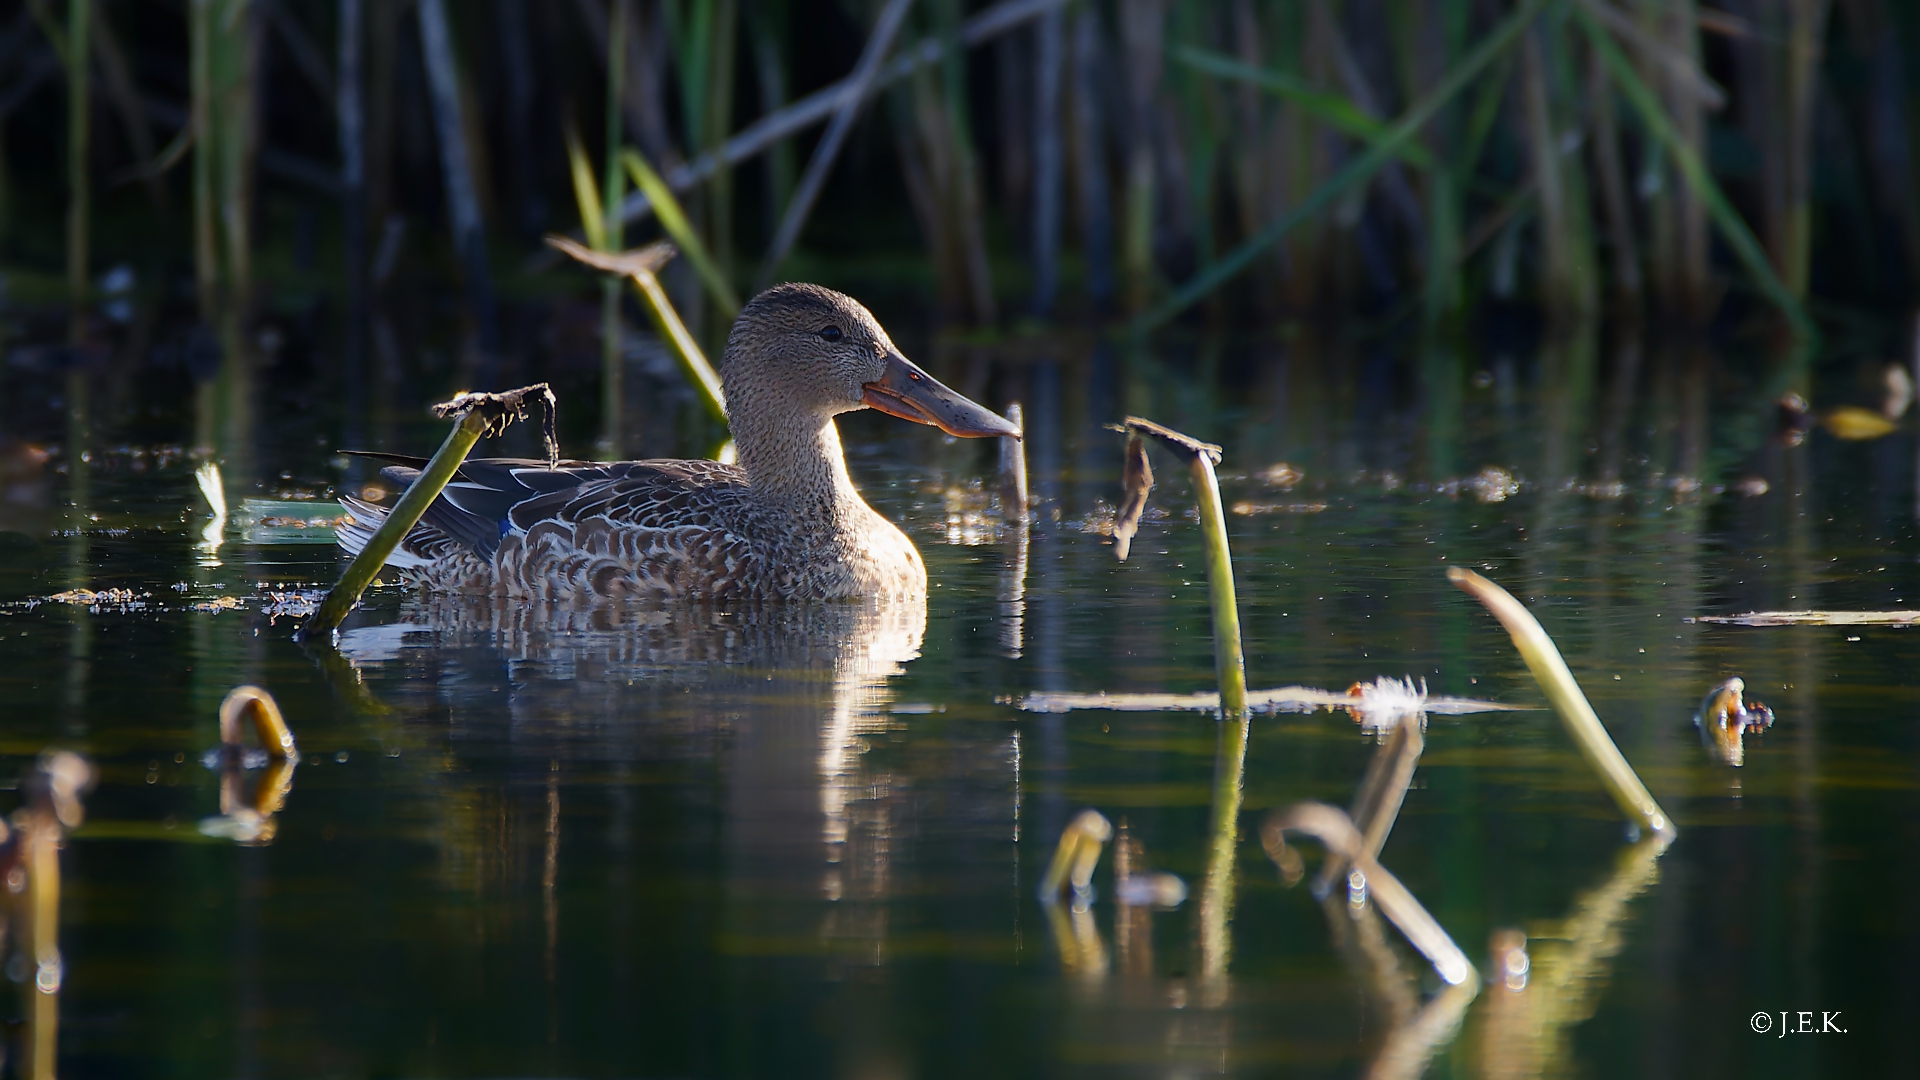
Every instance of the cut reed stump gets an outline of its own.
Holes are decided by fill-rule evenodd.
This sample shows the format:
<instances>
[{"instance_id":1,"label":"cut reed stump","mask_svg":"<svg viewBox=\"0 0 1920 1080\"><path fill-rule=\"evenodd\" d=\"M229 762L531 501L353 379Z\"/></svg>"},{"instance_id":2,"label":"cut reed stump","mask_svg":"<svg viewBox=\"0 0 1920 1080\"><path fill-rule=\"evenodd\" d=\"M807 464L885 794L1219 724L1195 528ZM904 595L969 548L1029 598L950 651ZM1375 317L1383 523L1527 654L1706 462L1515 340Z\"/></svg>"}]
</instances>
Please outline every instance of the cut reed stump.
<instances>
[{"instance_id":1,"label":"cut reed stump","mask_svg":"<svg viewBox=\"0 0 1920 1080\"><path fill-rule=\"evenodd\" d=\"M385 520L298 634L299 640L312 641L333 634L403 538L452 479L479 438L501 434L514 419L525 419L527 403L539 399L545 406L544 433L550 468L558 465L558 450L554 430L555 397L547 384L541 383L502 393L465 393L432 409L436 417L457 419L456 426Z\"/></svg>"}]
</instances>

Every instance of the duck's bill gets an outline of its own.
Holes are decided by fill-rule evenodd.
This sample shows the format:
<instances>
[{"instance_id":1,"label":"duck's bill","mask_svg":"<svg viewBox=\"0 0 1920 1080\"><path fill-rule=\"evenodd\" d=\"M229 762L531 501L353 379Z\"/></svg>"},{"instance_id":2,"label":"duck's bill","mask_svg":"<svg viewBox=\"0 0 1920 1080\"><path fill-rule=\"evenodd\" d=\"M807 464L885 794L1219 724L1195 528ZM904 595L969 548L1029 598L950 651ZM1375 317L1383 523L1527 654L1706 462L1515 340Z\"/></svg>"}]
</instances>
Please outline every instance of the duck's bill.
<instances>
[{"instance_id":1,"label":"duck's bill","mask_svg":"<svg viewBox=\"0 0 1920 1080\"><path fill-rule=\"evenodd\" d=\"M863 401L867 406L900 418L937 427L951 435L965 437L1022 436L1021 429L1003 417L948 388L897 352L890 352L883 378L863 385Z\"/></svg>"}]
</instances>

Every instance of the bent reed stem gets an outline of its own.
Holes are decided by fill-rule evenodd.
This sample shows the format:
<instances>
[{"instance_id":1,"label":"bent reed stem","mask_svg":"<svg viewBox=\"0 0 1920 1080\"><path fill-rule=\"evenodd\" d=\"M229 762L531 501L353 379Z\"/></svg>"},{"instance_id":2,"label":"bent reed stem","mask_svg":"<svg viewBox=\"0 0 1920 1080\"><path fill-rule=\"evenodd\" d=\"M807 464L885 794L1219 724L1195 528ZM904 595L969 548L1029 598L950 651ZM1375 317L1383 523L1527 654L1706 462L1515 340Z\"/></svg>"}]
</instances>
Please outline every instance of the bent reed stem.
<instances>
[{"instance_id":1,"label":"bent reed stem","mask_svg":"<svg viewBox=\"0 0 1920 1080\"><path fill-rule=\"evenodd\" d=\"M1475 573L1459 567L1448 568L1447 579L1482 603L1502 624L1590 766L1630 823L1652 834L1677 835L1677 829L1625 759L1579 687L1550 636L1528 610L1504 588Z\"/></svg>"}]
</instances>

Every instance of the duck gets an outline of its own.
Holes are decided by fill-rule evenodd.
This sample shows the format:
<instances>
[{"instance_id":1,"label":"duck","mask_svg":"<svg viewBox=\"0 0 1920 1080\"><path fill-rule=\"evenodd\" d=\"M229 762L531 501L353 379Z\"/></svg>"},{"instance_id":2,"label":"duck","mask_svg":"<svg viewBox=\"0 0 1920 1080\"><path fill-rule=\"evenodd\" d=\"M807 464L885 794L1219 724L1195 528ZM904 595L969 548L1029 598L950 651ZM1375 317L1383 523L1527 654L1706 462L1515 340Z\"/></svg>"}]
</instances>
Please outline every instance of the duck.
<instances>
[{"instance_id":1,"label":"duck","mask_svg":"<svg viewBox=\"0 0 1920 1080\"><path fill-rule=\"evenodd\" d=\"M867 504L850 478L835 417L868 407L960 437L1021 437L1020 427L940 383L905 356L867 308L846 294L808 283L787 283L764 290L745 305L731 328L719 368L736 454L735 462L663 459L611 462L468 459L385 562L429 591L563 602L629 598L704 601L925 599L926 565L906 533ZM349 496L335 537L346 553L358 554L387 517L383 507ZM417 481L424 459L373 453L391 464L381 474L397 487Z\"/></svg>"}]
</instances>

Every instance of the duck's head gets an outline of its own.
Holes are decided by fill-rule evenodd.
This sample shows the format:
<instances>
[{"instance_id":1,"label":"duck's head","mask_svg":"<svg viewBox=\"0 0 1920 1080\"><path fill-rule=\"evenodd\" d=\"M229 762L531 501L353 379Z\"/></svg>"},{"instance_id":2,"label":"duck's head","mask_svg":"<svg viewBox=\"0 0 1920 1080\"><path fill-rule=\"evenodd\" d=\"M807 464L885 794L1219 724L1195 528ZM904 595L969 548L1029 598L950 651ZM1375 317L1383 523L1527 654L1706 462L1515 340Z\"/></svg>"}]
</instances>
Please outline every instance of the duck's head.
<instances>
[{"instance_id":1,"label":"duck's head","mask_svg":"<svg viewBox=\"0 0 1920 1080\"><path fill-rule=\"evenodd\" d=\"M1020 436L1020 429L996 413L949 389L906 358L865 306L844 294L812 284L792 283L773 286L750 300L731 329L720 369L730 411L768 410L829 416L868 407L965 437Z\"/></svg>"}]
</instances>

